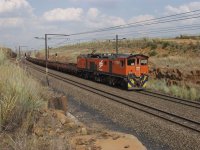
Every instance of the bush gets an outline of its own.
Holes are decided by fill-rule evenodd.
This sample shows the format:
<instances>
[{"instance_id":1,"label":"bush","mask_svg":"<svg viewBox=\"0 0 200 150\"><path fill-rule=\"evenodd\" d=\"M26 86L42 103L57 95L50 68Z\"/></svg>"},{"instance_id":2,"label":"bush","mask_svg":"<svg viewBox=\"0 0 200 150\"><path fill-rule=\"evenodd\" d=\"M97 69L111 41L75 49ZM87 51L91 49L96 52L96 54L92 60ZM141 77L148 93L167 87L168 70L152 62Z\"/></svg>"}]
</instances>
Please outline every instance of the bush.
<instances>
[{"instance_id":1,"label":"bush","mask_svg":"<svg viewBox=\"0 0 200 150\"><path fill-rule=\"evenodd\" d=\"M176 86L178 85L167 86L167 84L165 80L159 80L151 79L147 84L147 88L148 88L155 91L160 91L171 95L175 95L174 96L186 99L195 100L200 100L200 96L199 89L194 87L189 87L189 88L185 86Z\"/></svg>"},{"instance_id":2,"label":"bush","mask_svg":"<svg viewBox=\"0 0 200 150\"><path fill-rule=\"evenodd\" d=\"M163 42L162 45L162 49L164 49L170 45L170 43L168 42Z\"/></svg>"},{"instance_id":3,"label":"bush","mask_svg":"<svg viewBox=\"0 0 200 150\"><path fill-rule=\"evenodd\" d=\"M149 55L150 56L156 56L158 54L156 50L152 50L148 53Z\"/></svg>"},{"instance_id":4,"label":"bush","mask_svg":"<svg viewBox=\"0 0 200 150\"><path fill-rule=\"evenodd\" d=\"M6 57L2 50L0 50L0 65L3 65L6 61Z\"/></svg>"},{"instance_id":5,"label":"bush","mask_svg":"<svg viewBox=\"0 0 200 150\"><path fill-rule=\"evenodd\" d=\"M162 57L168 57L170 55L168 54L162 54Z\"/></svg>"},{"instance_id":6,"label":"bush","mask_svg":"<svg viewBox=\"0 0 200 150\"><path fill-rule=\"evenodd\" d=\"M147 43L147 47L150 47L151 51L152 50L157 48L157 42L155 41L148 41Z\"/></svg>"},{"instance_id":7,"label":"bush","mask_svg":"<svg viewBox=\"0 0 200 150\"><path fill-rule=\"evenodd\" d=\"M45 102L45 97L43 92L41 91L46 91L43 87L29 76L28 75L25 71L18 66L15 65L6 60L4 53L0 53L0 58L4 58L5 59L1 59L0 70L1 70L0 79L0 130L2 129L7 130L11 130L17 127L21 124L22 120L26 118L27 114L33 114L30 116L34 117L34 111L38 110L44 106Z\"/></svg>"}]
</instances>

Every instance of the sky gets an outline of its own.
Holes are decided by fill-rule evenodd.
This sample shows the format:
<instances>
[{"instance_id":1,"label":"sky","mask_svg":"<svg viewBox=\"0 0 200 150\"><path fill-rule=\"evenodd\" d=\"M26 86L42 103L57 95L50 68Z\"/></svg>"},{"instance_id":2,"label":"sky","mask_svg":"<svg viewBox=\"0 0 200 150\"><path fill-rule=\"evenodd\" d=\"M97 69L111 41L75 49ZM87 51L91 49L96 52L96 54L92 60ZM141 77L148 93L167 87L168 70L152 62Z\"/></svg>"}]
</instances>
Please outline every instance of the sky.
<instances>
[{"instance_id":1,"label":"sky","mask_svg":"<svg viewBox=\"0 0 200 150\"><path fill-rule=\"evenodd\" d=\"M1 45L13 48L17 48L19 45L26 46L30 49L40 49L44 47L44 40L33 38L36 37L44 37L44 34L49 33L55 33L70 34L98 29L101 28L116 26L155 18L200 9L200 1L186 0L0 0L0 45ZM139 33L133 36L138 38L141 34L141 30L149 31L153 29L146 26L146 28L129 29L95 34L91 35L80 35L75 37L71 37L67 39L59 37L56 39L49 40L48 43L56 46L63 41L65 42L80 41L85 38L97 39L101 37L105 39L109 36L114 38L114 34L129 33L127 32ZM154 29L159 28L165 28L174 26L200 23L199 17L193 20L177 22L154 26ZM175 33L162 33L165 35L175 35ZM198 33L194 30L189 33ZM125 37L129 35L124 35Z\"/></svg>"}]
</instances>

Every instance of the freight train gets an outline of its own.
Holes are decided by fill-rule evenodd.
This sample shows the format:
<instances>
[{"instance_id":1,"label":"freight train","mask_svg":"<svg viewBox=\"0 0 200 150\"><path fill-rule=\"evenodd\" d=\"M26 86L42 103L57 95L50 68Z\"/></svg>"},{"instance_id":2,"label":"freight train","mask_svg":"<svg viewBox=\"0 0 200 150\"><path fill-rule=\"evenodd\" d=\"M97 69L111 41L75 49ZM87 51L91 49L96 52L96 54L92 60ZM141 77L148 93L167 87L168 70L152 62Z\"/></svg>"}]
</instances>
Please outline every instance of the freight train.
<instances>
[{"instance_id":1,"label":"freight train","mask_svg":"<svg viewBox=\"0 0 200 150\"><path fill-rule=\"evenodd\" d=\"M56 61L48 61L48 68L75 75L85 79L93 80L97 82L108 84L112 86L115 86L120 87L127 90L138 89L144 89L148 80L148 56L147 56L140 54L105 54L99 53L101 54L89 54L79 55L77 58L77 64L73 63L63 63ZM39 65L44 66L46 65L45 60L28 57L26 59L31 62Z\"/></svg>"}]
</instances>

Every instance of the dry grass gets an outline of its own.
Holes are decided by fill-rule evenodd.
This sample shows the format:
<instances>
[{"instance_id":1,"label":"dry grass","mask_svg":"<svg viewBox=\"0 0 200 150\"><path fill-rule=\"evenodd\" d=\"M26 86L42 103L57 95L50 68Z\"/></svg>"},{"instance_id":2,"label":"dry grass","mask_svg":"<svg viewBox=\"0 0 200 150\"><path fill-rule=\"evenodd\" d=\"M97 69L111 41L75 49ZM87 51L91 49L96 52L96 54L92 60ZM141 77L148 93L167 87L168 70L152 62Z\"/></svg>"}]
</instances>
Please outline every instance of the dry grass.
<instances>
[{"instance_id":1,"label":"dry grass","mask_svg":"<svg viewBox=\"0 0 200 150\"><path fill-rule=\"evenodd\" d=\"M119 51L119 53L141 53L149 56L158 57L162 57L175 56L177 55L185 57L195 57L199 56L200 47L200 43L199 40L194 40L197 42L192 42L178 43L179 39L156 39L143 38L139 39L128 39L119 41L118 45ZM116 44L115 41L103 40L105 41L95 41L91 42L79 43L71 45L62 46L57 48L50 49L50 55L54 56L56 52L57 54L58 52L58 56L64 57L62 56L68 57L69 62L74 62L75 58L80 54L91 53L93 49L94 51L95 49L97 53L115 53L115 48ZM44 55L43 51L40 52Z\"/></svg>"},{"instance_id":2,"label":"dry grass","mask_svg":"<svg viewBox=\"0 0 200 150\"><path fill-rule=\"evenodd\" d=\"M132 39L120 40L118 43L118 47L121 48L129 49L134 50L141 49L154 50L165 49L165 50L170 52L174 52L174 51L182 53L183 51L184 53L187 51L191 53L192 52L199 52L200 44L199 40L195 40L195 42L191 42L189 39L188 42L182 43L178 42L181 40L177 39L161 39L157 38L157 39L146 38L142 38L140 39ZM51 50L62 50L81 49L93 49L106 51L115 49L116 45L115 41L104 40L101 40L97 41L80 43L69 45L64 46Z\"/></svg>"},{"instance_id":3,"label":"dry grass","mask_svg":"<svg viewBox=\"0 0 200 150\"><path fill-rule=\"evenodd\" d=\"M155 65L157 67L163 67L176 68L184 70L189 70L187 71L199 69L200 61L200 59L197 57L190 57L174 56L169 56L167 57L158 57L160 58L154 57L149 59L149 61Z\"/></svg>"},{"instance_id":4,"label":"dry grass","mask_svg":"<svg viewBox=\"0 0 200 150\"><path fill-rule=\"evenodd\" d=\"M0 135L0 149L26 150L47 149L53 150L55 149L59 149L60 146L65 147L62 149L68 149L67 141L62 140L66 143L60 143L60 138L56 137L45 135L45 137L39 137L33 134L33 130L39 119L42 118L45 111L43 109L47 108L47 102L52 94L47 88L43 87L30 76L28 75L26 71L19 67L13 64L7 59L2 51L0 51L0 128L1 126ZM48 120L44 120L44 124L43 125L45 130L50 124L54 125L55 123Z\"/></svg>"},{"instance_id":5,"label":"dry grass","mask_svg":"<svg viewBox=\"0 0 200 150\"><path fill-rule=\"evenodd\" d=\"M6 61L6 56L3 50L0 48L1 49L0 52L0 65L3 65Z\"/></svg>"},{"instance_id":6,"label":"dry grass","mask_svg":"<svg viewBox=\"0 0 200 150\"><path fill-rule=\"evenodd\" d=\"M185 86L175 86L177 85L167 86L167 85L165 80L157 80L151 79L148 81L147 88L149 89L158 91L166 93L171 95L175 95L174 96L186 99L195 100L200 100L200 95L199 90L200 92L200 87L194 86L192 86L189 88Z\"/></svg>"},{"instance_id":7,"label":"dry grass","mask_svg":"<svg viewBox=\"0 0 200 150\"><path fill-rule=\"evenodd\" d=\"M8 61L4 54L0 50L0 72L1 70L0 77L0 125L1 129L6 130L12 130L20 125L24 119L26 119L28 112L34 119L34 111L38 110L45 105L45 97L43 91L46 91L45 90L39 83L34 80L22 69L20 67L13 64Z\"/></svg>"},{"instance_id":8,"label":"dry grass","mask_svg":"<svg viewBox=\"0 0 200 150\"><path fill-rule=\"evenodd\" d=\"M119 53L140 53L151 56L149 59L149 66L158 68L167 67L170 69L179 69L184 75L191 74L191 71L199 70L200 60L199 58L200 54L200 44L199 39L191 41L187 39L181 40L185 42L180 42L180 39L154 39L142 38L144 39L123 40L119 42ZM60 61L65 60L62 62L76 62L76 57L80 54L91 53L93 48L98 52L115 52L115 42L106 40L108 41L98 41L81 43L72 45L68 45L60 47L55 49L51 49L50 53L54 55L57 51ZM191 85L189 89L185 86L175 86L167 87L165 82L161 85L160 81L150 81L150 88L152 89L164 91L171 94L190 99L199 99L198 89L197 85ZM67 57L67 59L63 58L61 57ZM51 60L54 60L53 56Z\"/></svg>"}]
</instances>

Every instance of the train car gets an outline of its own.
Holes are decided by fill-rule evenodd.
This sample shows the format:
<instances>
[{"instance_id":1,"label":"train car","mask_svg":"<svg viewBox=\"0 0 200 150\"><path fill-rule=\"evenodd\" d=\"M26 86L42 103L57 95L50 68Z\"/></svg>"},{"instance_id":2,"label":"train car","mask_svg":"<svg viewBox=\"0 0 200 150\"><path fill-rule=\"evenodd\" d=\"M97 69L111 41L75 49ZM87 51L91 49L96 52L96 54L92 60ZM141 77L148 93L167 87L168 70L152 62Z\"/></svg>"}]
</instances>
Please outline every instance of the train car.
<instances>
[{"instance_id":1,"label":"train car","mask_svg":"<svg viewBox=\"0 0 200 150\"><path fill-rule=\"evenodd\" d=\"M45 61L46 60L35 58L33 58L29 56L26 56L26 60L30 61L31 62L40 66L46 67L44 66L46 66Z\"/></svg>"},{"instance_id":2,"label":"train car","mask_svg":"<svg viewBox=\"0 0 200 150\"><path fill-rule=\"evenodd\" d=\"M140 54L134 54L136 55L128 54L88 54L86 55L81 55L77 57L77 64L71 63L63 63L55 61L48 61L48 68L68 73L76 75L82 78L93 80L99 82L108 84L112 86L116 86L121 87L125 89L131 90L132 89L143 89L146 85L146 83L148 79L148 56L147 56ZM45 60L32 58L27 56L27 60L34 63L45 67L46 65Z\"/></svg>"},{"instance_id":3,"label":"train car","mask_svg":"<svg viewBox=\"0 0 200 150\"><path fill-rule=\"evenodd\" d=\"M72 74L76 75L77 73L77 68L75 63L65 63L54 61L50 61L48 60L47 64L48 68L59 71ZM25 59L33 63L41 66L46 67L46 61L43 59L32 58L29 56Z\"/></svg>"},{"instance_id":4,"label":"train car","mask_svg":"<svg viewBox=\"0 0 200 150\"><path fill-rule=\"evenodd\" d=\"M133 89L141 89L145 87L148 79L148 56L147 56L140 54L134 54L136 55L128 54L89 54L85 55L81 55L77 57L77 66L78 74L82 77L88 79L92 79L98 82L107 83L110 85L124 87L122 88L130 90Z\"/></svg>"},{"instance_id":5,"label":"train car","mask_svg":"<svg viewBox=\"0 0 200 150\"><path fill-rule=\"evenodd\" d=\"M54 61L48 61L48 68L49 68L59 71L67 73L76 75L77 71L77 68L75 63L65 63Z\"/></svg>"}]
</instances>

